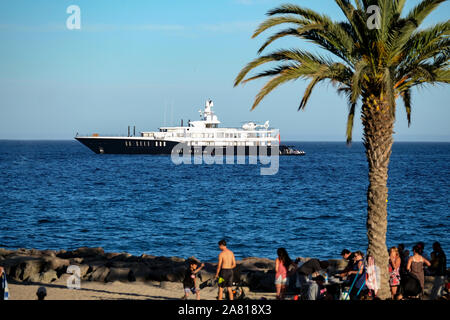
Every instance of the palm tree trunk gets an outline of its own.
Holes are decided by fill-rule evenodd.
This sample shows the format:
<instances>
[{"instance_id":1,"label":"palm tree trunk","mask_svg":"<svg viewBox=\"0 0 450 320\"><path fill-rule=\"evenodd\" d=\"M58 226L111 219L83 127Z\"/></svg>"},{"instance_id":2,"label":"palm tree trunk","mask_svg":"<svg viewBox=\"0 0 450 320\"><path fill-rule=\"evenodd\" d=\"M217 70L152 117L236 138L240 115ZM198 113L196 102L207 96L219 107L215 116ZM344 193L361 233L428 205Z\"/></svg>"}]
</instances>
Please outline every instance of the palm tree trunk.
<instances>
[{"instance_id":1,"label":"palm tree trunk","mask_svg":"<svg viewBox=\"0 0 450 320\"><path fill-rule=\"evenodd\" d=\"M368 255L373 257L380 276L380 289L377 296L382 299L386 299L390 297L388 266L388 252L386 244L387 220L387 204L388 190L387 186L388 172L388 167L393 141L393 132L394 118L390 108L394 108L381 98L372 95L363 100L362 115L362 120L364 128L364 135L363 139L369 168L369 184L367 194L367 217Z\"/></svg>"}]
</instances>

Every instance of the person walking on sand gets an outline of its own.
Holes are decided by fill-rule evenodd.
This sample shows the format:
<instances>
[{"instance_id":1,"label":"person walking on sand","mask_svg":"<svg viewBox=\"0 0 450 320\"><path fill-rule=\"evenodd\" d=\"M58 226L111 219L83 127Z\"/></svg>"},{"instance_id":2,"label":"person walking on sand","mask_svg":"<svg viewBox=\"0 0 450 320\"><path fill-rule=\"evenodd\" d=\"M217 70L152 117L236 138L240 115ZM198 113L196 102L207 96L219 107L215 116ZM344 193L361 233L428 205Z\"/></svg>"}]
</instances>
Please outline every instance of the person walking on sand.
<instances>
[{"instance_id":1,"label":"person walking on sand","mask_svg":"<svg viewBox=\"0 0 450 320\"><path fill-rule=\"evenodd\" d=\"M220 279L219 280L219 285L218 300L223 300L223 292L224 288L227 288L228 296L230 300L233 300L232 286L233 284L233 270L236 266L235 256L233 252L227 248L226 240L220 240L218 243L221 252L219 255L219 260L215 277L215 279Z\"/></svg>"},{"instance_id":2,"label":"person walking on sand","mask_svg":"<svg viewBox=\"0 0 450 320\"><path fill-rule=\"evenodd\" d=\"M421 298L423 297L424 287L424 264L430 267L431 263L421 255L422 249L420 246L417 245L413 247L413 256L409 258L407 265L407 271L414 275L419 281L420 282L421 290L421 295L420 293Z\"/></svg>"},{"instance_id":3,"label":"person walking on sand","mask_svg":"<svg viewBox=\"0 0 450 320\"><path fill-rule=\"evenodd\" d=\"M190 260L188 269L186 270L185 277L183 281L184 295L182 299L186 300L188 297L189 293L195 293L196 295L197 300L200 300L200 290L197 281L197 274L202 270L205 265L202 263L199 268L198 266L198 262L194 260Z\"/></svg>"},{"instance_id":4,"label":"person walking on sand","mask_svg":"<svg viewBox=\"0 0 450 320\"><path fill-rule=\"evenodd\" d=\"M289 277L296 268L294 262L290 258L285 248L277 248L277 254L278 256L275 262L275 278L276 296L277 300L283 300L286 288L289 284Z\"/></svg>"}]
</instances>

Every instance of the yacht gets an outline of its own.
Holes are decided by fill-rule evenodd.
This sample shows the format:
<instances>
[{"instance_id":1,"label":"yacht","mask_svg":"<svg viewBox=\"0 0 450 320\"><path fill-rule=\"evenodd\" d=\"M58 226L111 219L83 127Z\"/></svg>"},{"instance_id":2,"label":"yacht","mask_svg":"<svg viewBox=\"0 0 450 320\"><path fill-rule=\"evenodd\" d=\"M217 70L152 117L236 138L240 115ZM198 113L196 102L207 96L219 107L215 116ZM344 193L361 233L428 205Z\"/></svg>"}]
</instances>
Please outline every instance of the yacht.
<instances>
[{"instance_id":1,"label":"yacht","mask_svg":"<svg viewBox=\"0 0 450 320\"><path fill-rule=\"evenodd\" d=\"M193 154L208 152L212 149L216 154L218 150L224 154L230 150L239 156L243 151L246 155L261 154L262 149L266 149L262 152L271 154L271 147L278 147L280 140L279 130L270 128L267 120L263 125L251 121L244 124L239 128L232 128L220 127L221 123L213 110L214 105L212 100L206 100L204 110L200 110L200 121L189 121L185 127L182 120L180 126L159 128L159 131L143 131L136 135L134 129L132 135L128 126L128 136L102 136L96 133L86 136L77 135L75 139L83 144L97 154L171 154L174 148Z\"/></svg>"}]
</instances>

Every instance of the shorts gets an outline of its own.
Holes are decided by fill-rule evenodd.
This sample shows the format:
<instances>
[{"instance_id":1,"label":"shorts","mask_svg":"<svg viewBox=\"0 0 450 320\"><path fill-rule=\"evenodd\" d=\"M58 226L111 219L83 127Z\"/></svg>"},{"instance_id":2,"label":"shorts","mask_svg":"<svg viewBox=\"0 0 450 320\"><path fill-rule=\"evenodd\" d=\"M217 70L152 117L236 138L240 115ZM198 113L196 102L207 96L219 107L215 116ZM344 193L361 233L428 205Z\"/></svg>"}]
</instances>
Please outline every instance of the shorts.
<instances>
[{"instance_id":1,"label":"shorts","mask_svg":"<svg viewBox=\"0 0 450 320\"><path fill-rule=\"evenodd\" d=\"M222 269L220 273L220 275L218 283L219 287L223 288L228 287L232 287L233 285L233 269Z\"/></svg>"},{"instance_id":2,"label":"shorts","mask_svg":"<svg viewBox=\"0 0 450 320\"><path fill-rule=\"evenodd\" d=\"M275 280L275 285L286 285L286 287L289 283L289 280L286 276L284 279L282 275L279 275Z\"/></svg>"},{"instance_id":3,"label":"shorts","mask_svg":"<svg viewBox=\"0 0 450 320\"><path fill-rule=\"evenodd\" d=\"M200 291L199 288L195 288L193 287L191 288L184 288L184 290L185 294L189 294L190 293L194 294L199 292Z\"/></svg>"}]
</instances>

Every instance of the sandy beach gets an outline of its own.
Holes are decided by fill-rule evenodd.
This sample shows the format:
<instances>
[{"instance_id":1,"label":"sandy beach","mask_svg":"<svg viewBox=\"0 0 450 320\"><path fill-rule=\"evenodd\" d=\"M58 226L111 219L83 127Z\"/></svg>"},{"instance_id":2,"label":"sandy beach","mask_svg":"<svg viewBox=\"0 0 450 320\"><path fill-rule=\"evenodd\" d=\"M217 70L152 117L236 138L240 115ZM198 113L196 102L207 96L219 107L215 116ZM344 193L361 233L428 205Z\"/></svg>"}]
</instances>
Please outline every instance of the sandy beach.
<instances>
[{"instance_id":1,"label":"sandy beach","mask_svg":"<svg viewBox=\"0 0 450 320\"><path fill-rule=\"evenodd\" d=\"M90 248L84 247L71 251L59 250L61 251L28 249L9 250L0 248L0 264L4 269L7 275L10 296L9 300L37 300L37 291L41 286L46 289L46 300L181 300L184 294L182 281L184 278L188 260L177 257L167 257L146 255L136 256L124 252L120 253L106 252L101 248ZM253 257L249 257L237 261L237 268L239 279L239 287L243 289L246 299L255 300L265 299L270 300L276 300L274 281L275 271L275 263L272 259ZM198 285L214 278L217 263L205 262L205 266L199 274ZM218 291L217 286L206 286L200 292L200 300L216 300ZM332 274L346 266L346 261L338 259L329 259L327 271ZM425 281L425 294L429 295L435 278L426 276ZM75 275L72 268L76 268L79 273L80 284L78 289L71 289L69 284L74 284ZM291 299L295 291L290 296L288 290L286 298ZM188 298L194 300L196 296L191 294ZM310 258L298 258L306 261Z\"/></svg>"},{"instance_id":2,"label":"sandy beach","mask_svg":"<svg viewBox=\"0 0 450 320\"><path fill-rule=\"evenodd\" d=\"M61 278L49 284L31 284L15 282L9 284L10 296L10 300L37 300L36 292L40 286L46 287L47 293L46 300L179 300L183 295L183 283L171 282L126 283L117 281L109 283L105 283L89 281L81 281L81 289L68 289L66 285L69 275L63 275ZM270 292L266 293L254 293L246 289L245 292L247 297L253 300L259 300L262 298L270 299L275 299L275 293ZM208 287L201 290L201 300L215 300L217 295L217 289ZM188 299L195 299L195 296L191 295Z\"/></svg>"},{"instance_id":3,"label":"sandy beach","mask_svg":"<svg viewBox=\"0 0 450 320\"><path fill-rule=\"evenodd\" d=\"M187 265L185 259L174 257L161 257L146 255L136 256L126 253L107 253L101 248L82 248L72 251L61 251L26 249L10 250L0 249L0 264L4 269L7 275L10 296L10 300L37 300L37 288L44 287L47 293L46 300L168 300L181 299L184 294L182 282ZM273 277L274 261L269 259L252 257L237 262L241 272L242 287L246 298L255 300L266 299L275 299L275 291L273 287ZM216 264L206 262L205 267L199 275L198 285L214 277ZM217 296L217 286L206 286L201 291L201 299L208 300L215 300ZM78 268L80 284L79 289L70 289L68 284L73 283L74 277L68 266ZM190 295L188 299L196 299L195 295Z\"/></svg>"}]
</instances>

